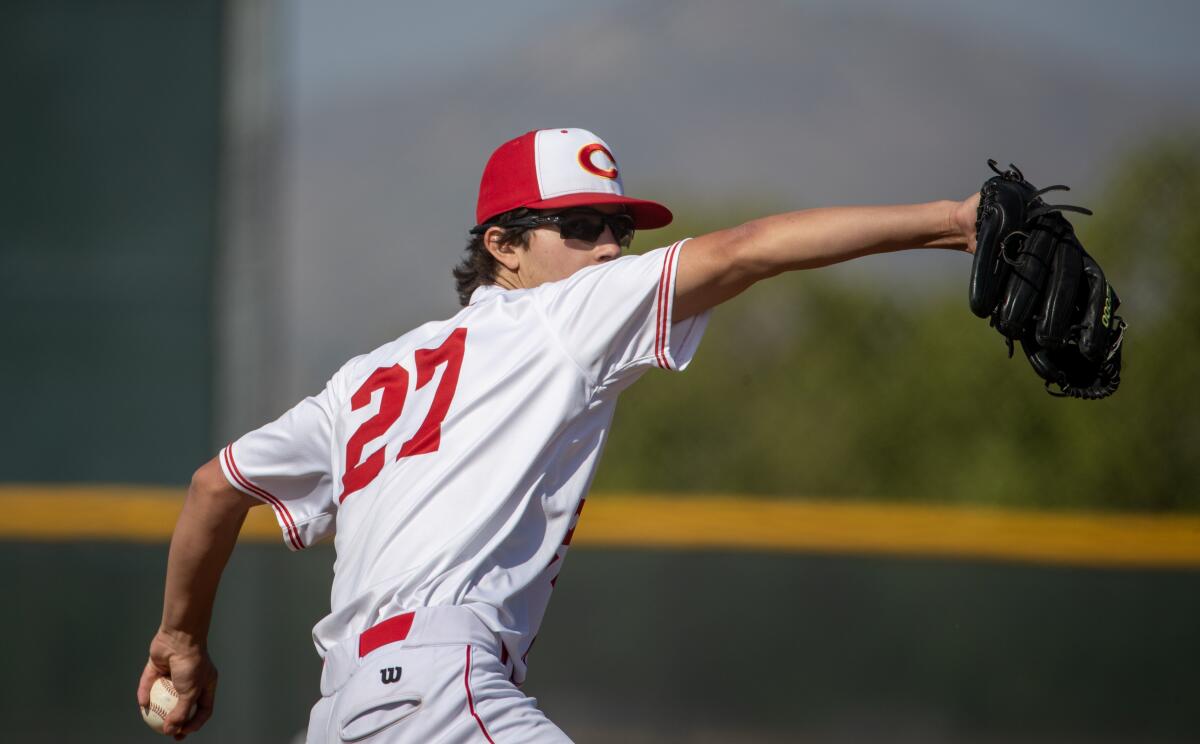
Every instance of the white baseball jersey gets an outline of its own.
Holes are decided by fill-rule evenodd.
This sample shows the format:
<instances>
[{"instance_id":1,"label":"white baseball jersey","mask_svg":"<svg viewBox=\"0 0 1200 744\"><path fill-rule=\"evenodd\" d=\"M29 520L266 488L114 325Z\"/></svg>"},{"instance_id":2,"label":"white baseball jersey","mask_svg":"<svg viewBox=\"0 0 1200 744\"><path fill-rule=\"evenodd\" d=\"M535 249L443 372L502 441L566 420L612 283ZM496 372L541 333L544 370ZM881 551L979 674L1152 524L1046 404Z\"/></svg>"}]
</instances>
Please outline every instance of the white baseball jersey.
<instances>
[{"instance_id":1,"label":"white baseball jersey","mask_svg":"<svg viewBox=\"0 0 1200 744\"><path fill-rule=\"evenodd\" d=\"M428 323L342 366L320 393L301 402L277 420L241 437L222 451L219 460L230 483L272 506L288 547L296 551L334 534L336 557L330 612L312 632L319 653L388 617L423 606L458 605L471 609L499 638L514 661L514 681L524 680L526 655L539 626L607 436L618 394L650 367L674 370L686 368L706 328L708 313L671 324L675 274L681 243L585 268L566 279L523 291L481 286L464 309L448 320Z\"/></svg>"}]
</instances>

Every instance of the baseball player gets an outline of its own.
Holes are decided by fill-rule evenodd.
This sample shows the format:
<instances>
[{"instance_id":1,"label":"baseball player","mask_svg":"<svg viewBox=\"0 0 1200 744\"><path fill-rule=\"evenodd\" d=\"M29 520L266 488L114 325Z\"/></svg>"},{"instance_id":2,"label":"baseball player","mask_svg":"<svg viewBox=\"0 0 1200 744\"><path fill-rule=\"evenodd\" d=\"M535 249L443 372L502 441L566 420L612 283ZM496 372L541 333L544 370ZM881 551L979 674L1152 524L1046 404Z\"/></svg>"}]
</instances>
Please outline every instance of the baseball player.
<instances>
[{"instance_id":1,"label":"baseball player","mask_svg":"<svg viewBox=\"0 0 1200 744\"><path fill-rule=\"evenodd\" d=\"M336 551L330 612L312 631L324 667L308 730L309 742L569 742L521 689L529 654L581 512L621 392L649 369L684 370L697 350L712 308L758 281L785 271L818 267L869 254L923 246L972 251L977 195L964 200L901 206L816 209L772 216L635 255L623 256L635 230L663 227L673 218L666 206L624 195L616 159L605 141L583 129L546 129L526 133L498 147L483 170L471 243L455 274L463 309L449 319L429 322L343 365L322 389L272 422L235 440L195 473L170 546L163 613L137 693L143 707L156 678L170 676L181 698L165 730L179 738L202 727L213 711L217 674L205 647L218 582L249 508L264 504L273 510L287 548L297 551L331 537Z\"/></svg>"}]
</instances>

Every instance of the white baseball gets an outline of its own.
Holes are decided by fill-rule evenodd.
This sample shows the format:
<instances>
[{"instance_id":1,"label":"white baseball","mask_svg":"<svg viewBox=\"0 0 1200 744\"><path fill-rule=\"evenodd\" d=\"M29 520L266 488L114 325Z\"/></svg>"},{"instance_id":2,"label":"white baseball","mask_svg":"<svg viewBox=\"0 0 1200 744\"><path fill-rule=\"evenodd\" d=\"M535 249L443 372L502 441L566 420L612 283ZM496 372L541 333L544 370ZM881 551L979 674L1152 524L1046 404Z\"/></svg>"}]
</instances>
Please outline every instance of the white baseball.
<instances>
[{"instance_id":1,"label":"white baseball","mask_svg":"<svg viewBox=\"0 0 1200 744\"><path fill-rule=\"evenodd\" d=\"M161 676L153 683L150 693L150 705L140 708L144 720L148 726L158 733L163 733L164 720L177 704L179 699L178 693L170 679ZM196 704L192 704L188 717L189 719L195 714Z\"/></svg>"}]
</instances>

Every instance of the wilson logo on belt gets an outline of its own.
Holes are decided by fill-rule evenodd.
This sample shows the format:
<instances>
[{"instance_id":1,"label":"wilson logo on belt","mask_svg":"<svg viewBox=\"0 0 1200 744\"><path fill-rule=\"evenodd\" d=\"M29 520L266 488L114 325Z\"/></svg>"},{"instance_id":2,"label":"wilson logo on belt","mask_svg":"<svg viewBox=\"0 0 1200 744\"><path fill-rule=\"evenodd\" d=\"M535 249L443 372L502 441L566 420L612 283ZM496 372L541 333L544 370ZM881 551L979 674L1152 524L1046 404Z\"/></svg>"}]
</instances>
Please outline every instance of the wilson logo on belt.
<instances>
[{"instance_id":1,"label":"wilson logo on belt","mask_svg":"<svg viewBox=\"0 0 1200 744\"><path fill-rule=\"evenodd\" d=\"M388 684L400 681L402 671L402 667L391 667L380 669L381 681L384 684Z\"/></svg>"}]
</instances>

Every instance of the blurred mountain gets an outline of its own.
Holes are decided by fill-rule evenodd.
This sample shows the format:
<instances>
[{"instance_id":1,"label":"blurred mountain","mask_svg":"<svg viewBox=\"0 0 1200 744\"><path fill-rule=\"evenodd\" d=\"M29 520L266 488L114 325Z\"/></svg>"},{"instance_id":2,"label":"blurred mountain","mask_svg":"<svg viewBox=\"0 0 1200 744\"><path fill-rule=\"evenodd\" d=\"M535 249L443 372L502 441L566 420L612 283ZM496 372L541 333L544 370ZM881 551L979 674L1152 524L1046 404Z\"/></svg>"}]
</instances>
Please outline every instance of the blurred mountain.
<instances>
[{"instance_id":1,"label":"blurred mountain","mask_svg":"<svg viewBox=\"0 0 1200 744\"><path fill-rule=\"evenodd\" d=\"M490 150L509 137L540 126L584 126L604 136L618 156L627 192L662 200L684 212L763 211L853 202L877 203L963 197L987 177L986 157L1018 163L1034 183L1074 183L1079 203L1099 191L1116 156L1161 133L1200 122L1200 96L1181 91L1178 80L1099 74L1087 57L1049 45L1036 45L982 28L973 35L906 16L779 3L745 4L675 2L637 4L542 26L531 22L520 37L483 47L474 63L432 57L421 68L401 70L388 84L329 98L325 106L297 112L290 125L286 201L291 364L283 372L295 394L313 390L348 356L372 348L424 319L452 314L457 307L449 274L471 227L479 175ZM826 271L855 280L870 276L960 278L965 262L940 254L875 258Z\"/></svg>"}]
</instances>

